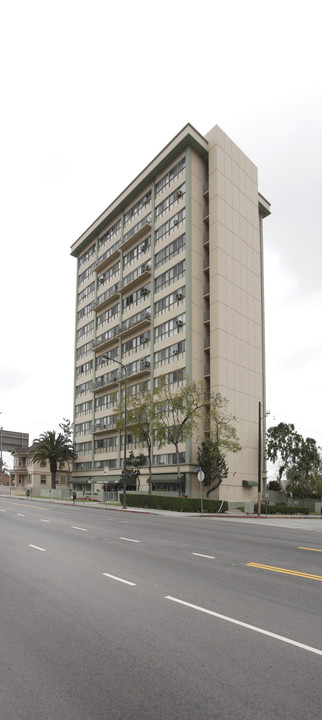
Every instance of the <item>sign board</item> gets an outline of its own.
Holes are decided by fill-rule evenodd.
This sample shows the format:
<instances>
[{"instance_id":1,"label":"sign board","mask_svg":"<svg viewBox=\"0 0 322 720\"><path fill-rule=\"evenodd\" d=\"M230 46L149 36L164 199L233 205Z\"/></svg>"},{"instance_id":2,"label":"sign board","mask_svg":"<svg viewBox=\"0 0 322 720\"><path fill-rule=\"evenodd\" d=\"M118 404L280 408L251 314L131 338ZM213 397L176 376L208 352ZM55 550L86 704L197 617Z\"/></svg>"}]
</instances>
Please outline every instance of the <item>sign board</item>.
<instances>
[{"instance_id":1,"label":"sign board","mask_svg":"<svg viewBox=\"0 0 322 720\"><path fill-rule=\"evenodd\" d=\"M109 473L109 466L104 466L104 475L108 475Z\"/></svg>"},{"instance_id":2,"label":"sign board","mask_svg":"<svg viewBox=\"0 0 322 720\"><path fill-rule=\"evenodd\" d=\"M198 473L198 479L200 483L204 481L205 475L203 471L201 469Z\"/></svg>"},{"instance_id":3,"label":"sign board","mask_svg":"<svg viewBox=\"0 0 322 720\"><path fill-rule=\"evenodd\" d=\"M3 451L11 452L15 449L20 449L29 447L29 434L20 432L8 431L0 428L0 438L1 446Z\"/></svg>"}]
</instances>

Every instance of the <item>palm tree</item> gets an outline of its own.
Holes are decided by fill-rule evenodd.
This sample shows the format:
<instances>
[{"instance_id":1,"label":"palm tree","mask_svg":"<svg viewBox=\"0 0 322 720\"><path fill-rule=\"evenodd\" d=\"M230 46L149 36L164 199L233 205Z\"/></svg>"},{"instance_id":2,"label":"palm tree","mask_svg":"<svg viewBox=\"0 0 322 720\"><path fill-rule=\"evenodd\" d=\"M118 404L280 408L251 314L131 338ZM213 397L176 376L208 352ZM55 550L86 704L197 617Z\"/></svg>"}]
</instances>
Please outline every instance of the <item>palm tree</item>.
<instances>
[{"instance_id":1,"label":"palm tree","mask_svg":"<svg viewBox=\"0 0 322 720\"><path fill-rule=\"evenodd\" d=\"M33 462L38 462L43 463L49 460L51 475L51 485L52 489L56 489L56 476L58 463L63 463L76 458L76 453L71 442L66 436L61 433L56 434L56 431L48 431L41 434L39 438L35 439L31 450L29 456Z\"/></svg>"}]
</instances>

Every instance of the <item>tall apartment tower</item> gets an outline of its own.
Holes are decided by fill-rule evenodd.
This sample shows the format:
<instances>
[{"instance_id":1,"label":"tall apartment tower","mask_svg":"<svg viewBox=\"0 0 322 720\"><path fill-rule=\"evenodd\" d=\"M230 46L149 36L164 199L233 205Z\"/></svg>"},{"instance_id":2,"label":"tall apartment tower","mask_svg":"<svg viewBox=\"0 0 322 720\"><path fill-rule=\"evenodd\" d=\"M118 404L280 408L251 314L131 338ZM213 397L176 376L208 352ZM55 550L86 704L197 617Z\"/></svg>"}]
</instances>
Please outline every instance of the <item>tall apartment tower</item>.
<instances>
[{"instance_id":1,"label":"tall apartment tower","mask_svg":"<svg viewBox=\"0 0 322 720\"><path fill-rule=\"evenodd\" d=\"M77 453L73 476L75 486L96 482L111 487L119 480L123 462L124 436L116 430L113 409L119 400L126 371L128 394L155 388L162 375L174 390L189 380L203 381L212 393L220 392L229 402L229 410L237 419L237 431L243 450L228 457L229 475L217 491L217 497L237 502L257 497L259 426L259 408L265 417L265 384L262 221L270 212L270 204L258 193L257 168L217 125L204 137L188 124L178 134L73 244L71 253L78 261L76 314L74 427ZM176 472L174 447L153 448L153 480L155 489L175 490ZM181 465L185 495L192 496L200 492L195 470L199 437L182 444ZM136 444L129 427L126 434L127 452L147 452ZM141 490L146 488L145 468L141 472Z\"/></svg>"}]
</instances>

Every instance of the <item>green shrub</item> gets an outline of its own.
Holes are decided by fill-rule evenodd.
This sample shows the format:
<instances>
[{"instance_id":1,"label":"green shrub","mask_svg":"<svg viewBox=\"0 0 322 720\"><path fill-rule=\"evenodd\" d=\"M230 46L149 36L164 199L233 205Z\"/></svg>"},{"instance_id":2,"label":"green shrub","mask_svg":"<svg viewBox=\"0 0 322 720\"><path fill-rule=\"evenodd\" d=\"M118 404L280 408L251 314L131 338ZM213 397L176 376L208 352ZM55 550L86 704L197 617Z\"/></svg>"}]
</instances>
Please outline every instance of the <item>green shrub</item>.
<instances>
[{"instance_id":1,"label":"green shrub","mask_svg":"<svg viewBox=\"0 0 322 720\"><path fill-rule=\"evenodd\" d=\"M181 512L200 513L201 508L200 503L200 499L196 498L189 498L149 495L139 495L128 493L126 495L126 503L128 507L141 507L159 509ZM228 504L219 500L211 500L203 499L203 513L217 513L222 504L221 512L224 512L228 510ZM123 494L120 492L120 502L123 503Z\"/></svg>"},{"instance_id":2,"label":"green shrub","mask_svg":"<svg viewBox=\"0 0 322 720\"><path fill-rule=\"evenodd\" d=\"M305 515L309 514L309 509L304 507L290 506L281 503L278 505L269 505L261 504L261 514L275 514L294 515L301 514ZM254 512L257 513L258 509L258 504L255 504L254 508Z\"/></svg>"}]
</instances>

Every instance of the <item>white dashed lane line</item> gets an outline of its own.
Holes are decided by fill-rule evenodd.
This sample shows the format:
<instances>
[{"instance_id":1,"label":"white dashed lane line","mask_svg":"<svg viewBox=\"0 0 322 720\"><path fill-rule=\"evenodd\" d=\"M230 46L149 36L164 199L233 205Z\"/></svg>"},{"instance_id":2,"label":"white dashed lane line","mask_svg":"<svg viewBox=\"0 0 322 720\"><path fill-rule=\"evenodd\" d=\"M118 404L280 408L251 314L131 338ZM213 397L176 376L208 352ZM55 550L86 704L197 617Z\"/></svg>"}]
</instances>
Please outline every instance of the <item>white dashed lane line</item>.
<instances>
[{"instance_id":1,"label":"white dashed lane line","mask_svg":"<svg viewBox=\"0 0 322 720\"><path fill-rule=\"evenodd\" d=\"M139 543L141 541L125 537L119 537L119 539L126 541L135 543Z\"/></svg>"},{"instance_id":2,"label":"white dashed lane line","mask_svg":"<svg viewBox=\"0 0 322 720\"><path fill-rule=\"evenodd\" d=\"M51 522L49 520L40 518L41 523L42 522L49 523Z\"/></svg>"},{"instance_id":3,"label":"white dashed lane line","mask_svg":"<svg viewBox=\"0 0 322 720\"><path fill-rule=\"evenodd\" d=\"M29 544L29 548L30 546L31 548L39 550L39 551L46 552L46 550L45 549L35 545L31 544Z\"/></svg>"},{"instance_id":4,"label":"white dashed lane line","mask_svg":"<svg viewBox=\"0 0 322 720\"><path fill-rule=\"evenodd\" d=\"M107 577L128 585L132 586L136 586L136 583L131 582L124 579L107 573L103 573L103 576Z\"/></svg>"},{"instance_id":5,"label":"white dashed lane line","mask_svg":"<svg viewBox=\"0 0 322 720\"><path fill-rule=\"evenodd\" d=\"M25 515L21 513L17 513L17 516L24 517L25 517Z\"/></svg>"},{"instance_id":6,"label":"white dashed lane line","mask_svg":"<svg viewBox=\"0 0 322 720\"><path fill-rule=\"evenodd\" d=\"M79 531L87 532L88 530L84 528L76 526L72 526L72 529L81 530Z\"/></svg>"},{"instance_id":7,"label":"white dashed lane line","mask_svg":"<svg viewBox=\"0 0 322 720\"><path fill-rule=\"evenodd\" d=\"M192 555L205 558L211 559L215 559L215 556L211 556L204 554L193 552Z\"/></svg>"}]
</instances>

